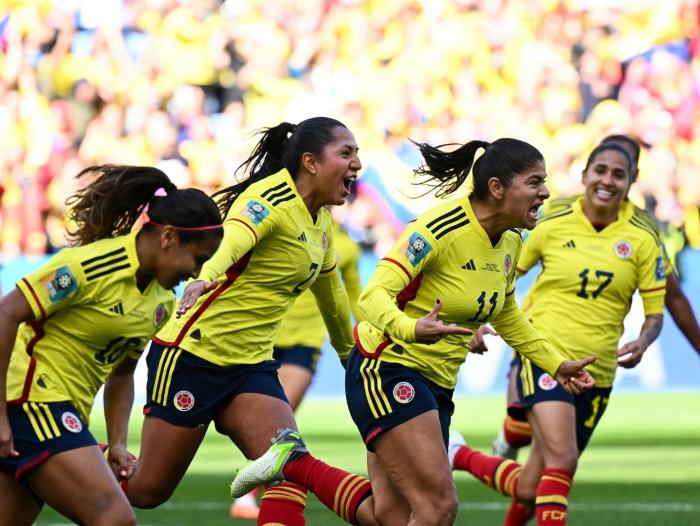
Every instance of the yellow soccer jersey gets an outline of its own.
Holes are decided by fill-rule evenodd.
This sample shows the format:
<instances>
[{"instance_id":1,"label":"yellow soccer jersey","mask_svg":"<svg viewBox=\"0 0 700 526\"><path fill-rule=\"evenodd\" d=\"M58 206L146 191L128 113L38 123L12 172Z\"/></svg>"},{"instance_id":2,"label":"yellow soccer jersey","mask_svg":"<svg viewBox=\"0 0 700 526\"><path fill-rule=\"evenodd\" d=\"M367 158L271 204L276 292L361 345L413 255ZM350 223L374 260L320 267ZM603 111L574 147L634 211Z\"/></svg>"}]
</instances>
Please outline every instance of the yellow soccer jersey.
<instances>
[{"instance_id":1,"label":"yellow soccer jersey","mask_svg":"<svg viewBox=\"0 0 700 526\"><path fill-rule=\"evenodd\" d=\"M366 355L406 365L444 388L455 388L458 371L468 352L471 336L450 335L431 345L415 342L415 321L431 311L437 298L441 300L442 308L438 318L447 324L452 323L475 330L484 323L491 323L505 340L553 375L564 358L538 335L516 304L514 297L515 266L521 247L520 234L515 231L506 231L494 246L476 218L467 199L460 199L443 204L422 215L408 225L396 245L380 262L360 297L359 307L367 319L358 325L355 336L358 347Z\"/></svg>"},{"instance_id":2,"label":"yellow soccer jersey","mask_svg":"<svg viewBox=\"0 0 700 526\"><path fill-rule=\"evenodd\" d=\"M196 304L181 318L171 318L154 340L166 346L177 346L210 362L221 366L256 363L270 359L281 321L297 296L310 287L323 307L322 312L331 337L331 342L340 355L347 355L352 345L352 338L348 300L339 278L333 241L333 229L330 214L325 208L320 209L314 222L286 169L253 184L237 198L230 209L224 222L224 239L214 256L204 265L199 279L210 280L218 279L219 285L214 291L199 298Z\"/></svg>"},{"instance_id":3,"label":"yellow soccer jersey","mask_svg":"<svg viewBox=\"0 0 700 526\"><path fill-rule=\"evenodd\" d=\"M320 349L326 337L327 332L313 292L308 290L300 295L282 322L275 345L279 347L293 347L299 345ZM358 262L361 252L360 248L339 225L334 224L334 242L337 256L338 266L350 303L353 314L358 320L357 302L361 288L360 278L358 268Z\"/></svg>"},{"instance_id":4,"label":"yellow soccer jersey","mask_svg":"<svg viewBox=\"0 0 700 526\"><path fill-rule=\"evenodd\" d=\"M617 364L616 353L623 328L623 319L629 311L632 295L639 288L647 314L663 313L665 286L665 266L662 248L655 232L641 216L638 208L628 202L623 203L617 220L598 233L582 211L582 198L578 198L542 217L526 241L517 267L519 273L524 273L541 261L543 269L525 300L524 309L539 332L560 349L569 359L579 359L594 353L599 359L588 368L600 388L612 386Z\"/></svg>"},{"instance_id":5,"label":"yellow soccer jersey","mask_svg":"<svg viewBox=\"0 0 700 526\"><path fill-rule=\"evenodd\" d=\"M7 395L9 403L65 401L73 402L83 418L88 421L94 397L115 366L126 356L138 358L148 341L173 311L174 292L164 289L154 279L142 293L137 287L135 274L139 266L136 250L136 232L129 235L106 239L82 246L63 249L40 269L19 281L17 286L32 308L36 321L20 325L9 365Z\"/></svg>"}]
</instances>

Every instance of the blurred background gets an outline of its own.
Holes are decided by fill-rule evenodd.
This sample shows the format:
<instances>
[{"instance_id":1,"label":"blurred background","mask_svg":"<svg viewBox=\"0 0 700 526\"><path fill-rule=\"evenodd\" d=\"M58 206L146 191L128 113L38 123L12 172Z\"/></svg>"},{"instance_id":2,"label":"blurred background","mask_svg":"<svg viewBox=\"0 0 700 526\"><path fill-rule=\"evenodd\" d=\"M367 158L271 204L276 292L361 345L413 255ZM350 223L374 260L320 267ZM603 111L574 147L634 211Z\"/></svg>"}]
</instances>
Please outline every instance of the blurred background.
<instances>
[{"instance_id":1,"label":"blurred background","mask_svg":"<svg viewBox=\"0 0 700 526\"><path fill-rule=\"evenodd\" d=\"M337 117L355 133L364 167L354 200L339 210L338 218L364 250L362 273L366 277L409 220L434 202L413 184L412 171L419 158L408 138L435 144L512 136L530 141L545 154L552 196L577 194L584 160L594 145L608 133L628 133L644 143L639 176L630 198L655 216L695 311L700 312L700 14L697 0L609 0L272 0L5 0L0 3L0 233L3 290L65 244L65 198L75 191L74 175L87 166L106 162L160 166L179 186L196 186L209 192L234 181L234 171L253 146L255 129L318 115ZM632 389L698 389L699 360L668 317L662 336L639 368L619 376L620 387ZM490 355L471 358L457 392L494 392L502 389L509 351L494 341ZM337 359L326 352L311 395L339 396ZM638 331L640 315L629 319L631 331Z\"/></svg>"}]
</instances>

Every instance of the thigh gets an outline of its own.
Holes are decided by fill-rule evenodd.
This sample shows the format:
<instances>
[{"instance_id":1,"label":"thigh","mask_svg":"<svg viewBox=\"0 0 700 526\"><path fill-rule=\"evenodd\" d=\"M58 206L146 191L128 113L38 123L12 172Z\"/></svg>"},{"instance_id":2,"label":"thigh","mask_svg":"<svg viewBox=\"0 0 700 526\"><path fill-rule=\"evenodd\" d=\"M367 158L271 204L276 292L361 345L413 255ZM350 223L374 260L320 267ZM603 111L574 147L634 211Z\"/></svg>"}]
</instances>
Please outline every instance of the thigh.
<instances>
[{"instance_id":1,"label":"thigh","mask_svg":"<svg viewBox=\"0 0 700 526\"><path fill-rule=\"evenodd\" d=\"M374 449L388 480L400 493L410 506L412 513L422 510L426 510L426 506L431 506L434 501L456 496L456 491L441 430L441 426L438 411L434 410L422 414L379 435L374 441Z\"/></svg>"},{"instance_id":2,"label":"thigh","mask_svg":"<svg viewBox=\"0 0 700 526\"><path fill-rule=\"evenodd\" d=\"M31 525L39 514L41 510L41 505L38 499L32 495L25 485L21 484L10 474L0 470L0 511L0 526L18 526Z\"/></svg>"},{"instance_id":3,"label":"thigh","mask_svg":"<svg viewBox=\"0 0 700 526\"><path fill-rule=\"evenodd\" d=\"M36 468L27 472L24 479L34 493L46 503L75 522L83 524L135 524L135 518L132 510L113 473L105 460L102 452L98 446L88 446L53 455Z\"/></svg>"},{"instance_id":4,"label":"thigh","mask_svg":"<svg viewBox=\"0 0 700 526\"><path fill-rule=\"evenodd\" d=\"M200 426L192 428L173 424L154 416L145 416L142 427L140 451L136 471L127 484L127 492L129 499L136 507L151 507L166 501L174 491L186 472L206 433L207 426Z\"/></svg>"},{"instance_id":5,"label":"thigh","mask_svg":"<svg viewBox=\"0 0 700 526\"><path fill-rule=\"evenodd\" d=\"M312 380L312 371L305 367L299 365L288 363L283 363L278 371L279 379L289 403L294 411L298 408Z\"/></svg>"},{"instance_id":6,"label":"thigh","mask_svg":"<svg viewBox=\"0 0 700 526\"><path fill-rule=\"evenodd\" d=\"M270 440L278 435L278 429L283 428L297 429L292 409L288 402L277 397L259 393L247 392L235 395L215 419L217 430L229 436L248 459L257 459L270 448Z\"/></svg>"},{"instance_id":7,"label":"thigh","mask_svg":"<svg viewBox=\"0 0 700 526\"><path fill-rule=\"evenodd\" d=\"M568 470L572 468L571 463L573 462L575 468L575 460L578 455L576 432L576 420L575 407L571 403L559 401L549 401L535 404L528 412L528 418L546 467L558 467Z\"/></svg>"},{"instance_id":8,"label":"thigh","mask_svg":"<svg viewBox=\"0 0 700 526\"><path fill-rule=\"evenodd\" d=\"M404 525L410 520L410 506L408 502L390 480L386 472L382 463L376 454L367 451L367 465L369 478L372 486L374 505L374 516L383 526Z\"/></svg>"}]
</instances>

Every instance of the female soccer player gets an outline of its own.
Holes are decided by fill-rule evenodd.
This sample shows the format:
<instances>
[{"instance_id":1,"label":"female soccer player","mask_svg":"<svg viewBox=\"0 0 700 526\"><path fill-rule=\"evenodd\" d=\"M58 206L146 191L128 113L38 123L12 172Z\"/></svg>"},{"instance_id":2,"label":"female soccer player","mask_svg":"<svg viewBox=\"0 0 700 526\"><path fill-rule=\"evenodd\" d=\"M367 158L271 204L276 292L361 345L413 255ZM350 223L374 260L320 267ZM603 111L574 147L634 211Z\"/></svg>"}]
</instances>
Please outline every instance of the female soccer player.
<instances>
[{"instance_id":1,"label":"female soccer player","mask_svg":"<svg viewBox=\"0 0 700 526\"><path fill-rule=\"evenodd\" d=\"M397 244L379 264L358 302L366 319L356 328L355 343L346 365L346 393L349 409L369 450L368 467L374 493L372 503L375 517L383 524L452 524L457 513L457 500L446 449L448 426L453 407L451 399L460 366L466 357L471 331L490 320L510 343L545 368L575 394L592 387L593 380L583 367L595 360L594 356L574 362L565 359L538 335L514 301L514 275L522 240L514 228L534 228L537 209L549 195L544 183L546 172L542 154L528 143L513 139L500 139L492 143L474 140L449 153L426 144L418 145L426 163L416 173L428 176L430 184L438 189L439 196L453 192L463 183L474 164L474 190L470 196L439 205L408 225ZM304 485L294 468L303 461L304 442L284 432L265 456L268 466L276 454L284 477ZM234 492L255 481L266 462L260 460L241 471L234 481ZM474 163L476 152L483 148L485 153Z\"/></svg>"},{"instance_id":2,"label":"female soccer player","mask_svg":"<svg viewBox=\"0 0 700 526\"><path fill-rule=\"evenodd\" d=\"M278 373L281 385L294 413L301 403L314 375L323 344L327 335L322 317L312 291L308 290L301 294L283 320L279 329L272 357L280 362ZM333 223L334 243L337 255L338 267L355 319L360 320L357 303L361 288L358 265L361 249L338 223ZM234 518L257 518L259 511L254 491L232 502L229 514ZM272 498L280 490L273 488L265 493L264 499Z\"/></svg>"},{"instance_id":3,"label":"female soccer player","mask_svg":"<svg viewBox=\"0 0 700 526\"><path fill-rule=\"evenodd\" d=\"M667 279L666 286L665 305L674 321L696 352L700 355L700 328L689 301L681 287L670 260L664 250L664 267ZM493 454L515 459L519 448L529 445L531 440L531 431L528 423L516 420L507 415L502 429L494 441L492 450ZM633 161L633 182L637 179L640 154L640 144L631 137L626 135L609 135L602 140L600 144L616 144L624 148ZM517 390L517 372L515 368L511 368L508 380L508 405L518 399ZM657 226L653 218L640 208L635 207L635 216L645 223L659 235ZM548 203L544 208L549 208L552 212L562 207L567 207L579 197L559 199Z\"/></svg>"},{"instance_id":4,"label":"female soccer player","mask_svg":"<svg viewBox=\"0 0 700 526\"><path fill-rule=\"evenodd\" d=\"M0 301L0 503L3 524L18 525L33 523L45 502L78 524L114 525L135 524L134 514L87 426L93 401L100 386L105 383L105 416L110 447L109 462L120 476L128 479L134 468L126 449L127 426L133 399L133 369L146 343L174 309L174 294L172 290L181 280L197 276L204 261L215 252L223 236L220 214L214 201L198 189L178 190L163 172L155 168L110 165L88 168L77 176L93 181L67 201L72 205L70 216L78 227L70 233L73 246L62 250L40 269L22 278L14 289ZM149 218L142 229L130 232L147 205Z\"/></svg>"},{"instance_id":5,"label":"female soccer player","mask_svg":"<svg viewBox=\"0 0 700 526\"><path fill-rule=\"evenodd\" d=\"M281 321L297 296L310 287L318 302L332 344L341 357L346 358L353 344L348 300L338 274L330 213L323 206L343 204L361 166L353 133L337 120L318 116L295 124L283 123L265 130L251 155L240 167L249 175L245 180L219 192L221 209L225 212L224 239L219 249L202 270L200 279L189 283L175 314L154 339L148 357L147 399L137 473L122 485L133 506L154 507L168 499L181 479L213 420L218 431L227 435L249 459L263 455L279 428L296 428L294 416L277 376L278 363L272 359L273 347ZM329 466L307 454L308 462L298 468L321 501L339 514L354 521L361 503L371 499L369 481ZM276 497L263 499L258 523L304 524L305 488L286 482L274 487ZM239 497L257 486L257 482L235 496Z\"/></svg>"},{"instance_id":6,"label":"female soccer player","mask_svg":"<svg viewBox=\"0 0 700 526\"><path fill-rule=\"evenodd\" d=\"M513 461L484 455L464 446L450 447L454 468L468 471L497 490L515 497L505 521L508 526L523 524L535 514L539 525L566 524L568 497L578 458L586 446L607 405L617 366L635 367L661 330L666 279L663 252L657 234L640 215L640 211L626 200L633 177L633 161L623 147L614 143L603 143L592 151L583 172L584 195L559 207L542 217L526 242L518 266L518 272L524 273L541 261L543 269L525 301L525 310L536 328L572 359L596 351L599 360L590 367L598 386L585 393L572 395L561 390L548 374L526 357L518 364L518 402L509 409L514 417L526 416L534 434L528 462L522 467ZM638 289L644 302L645 319L638 338L618 348L624 318L629 310L632 296Z\"/></svg>"}]
</instances>

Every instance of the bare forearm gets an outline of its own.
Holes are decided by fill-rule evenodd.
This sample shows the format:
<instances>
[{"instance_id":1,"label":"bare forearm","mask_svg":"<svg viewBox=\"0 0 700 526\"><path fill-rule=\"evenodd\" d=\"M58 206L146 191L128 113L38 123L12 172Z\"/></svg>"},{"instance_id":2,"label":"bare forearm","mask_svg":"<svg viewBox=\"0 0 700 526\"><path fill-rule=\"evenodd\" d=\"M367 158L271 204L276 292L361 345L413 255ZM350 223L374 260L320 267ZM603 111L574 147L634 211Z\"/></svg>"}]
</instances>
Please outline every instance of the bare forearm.
<instances>
[{"instance_id":1,"label":"bare forearm","mask_svg":"<svg viewBox=\"0 0 700 526\"><path fill-rule=\"evenodd\" d=\"M696 351L700 354L700 327L689 302L686 296L681 291L680 295L667 295L666 302L666 306L675 323Z\"/></svg>"},{"instance_id":2,"label":"bare forearm","mask_svg":"<svg viewBox=\"0 0 700 526\"><path fill-rule=\"evenodd\" d=\"M109 378L105 385L104 400L105 404L104 408L108 439L109 445L122 444L126 445L128 434L128 425L132 406L134 399L133 375L117 375Z\"/></svg>"},{"instance_id":3,"label":"bare forearm","mask_svg":"<svg viewBox=\"0 0 700 526\"><path fill-rule=\"evenodd\" d=\"M640 331L639 339L645 341L647 347L656 340L660 333L663 323L663 316L660 314L647 315Z\"/></svg>"}]
</instances>

